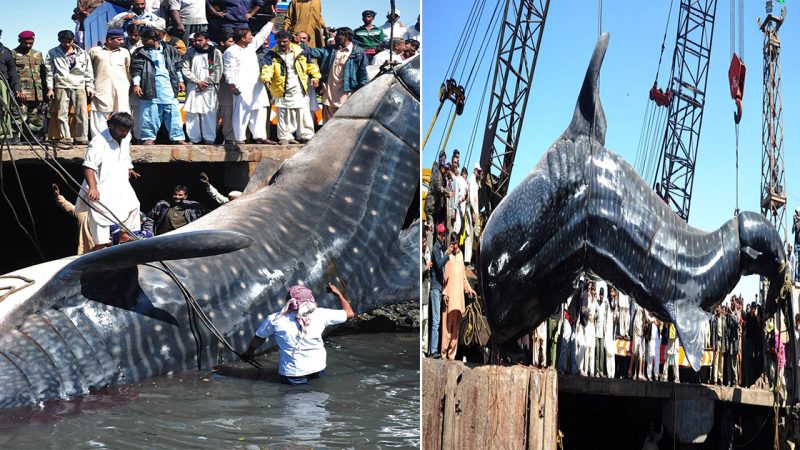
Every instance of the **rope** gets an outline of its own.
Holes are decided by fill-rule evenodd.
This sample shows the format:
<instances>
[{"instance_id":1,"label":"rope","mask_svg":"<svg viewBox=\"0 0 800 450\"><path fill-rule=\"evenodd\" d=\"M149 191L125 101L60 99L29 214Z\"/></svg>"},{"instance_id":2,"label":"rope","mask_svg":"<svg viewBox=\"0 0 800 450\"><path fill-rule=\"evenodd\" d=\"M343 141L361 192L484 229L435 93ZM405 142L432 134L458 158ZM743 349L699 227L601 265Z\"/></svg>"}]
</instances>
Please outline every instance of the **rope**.
<instances>
[{"instance_id":1,"label":"rope","mask_svg":"<svg viewBox=\"0 0 800 450\"><path fill-rule=\"evenodd\" d=\"M465 309L462 318L462 328L461 332L463 337L463 342L467 345L479 345L478 334L485 329L485 325L481 319L484 315L479 299L475 298Z\"/></svg>"},{"instance_id":2,"label":"rope","mask_svg":"<svg viewBox=\"0 0 800 450\"><path fill-rule=\"evenodd\" d=\"M670 5L669 7L667 20L665 26L664 36L663 36L660 54L655 79L656 83L657 83L664 52L665 48L665 43L667 36L668 29L670 21L672 8L673 4L673 0L668 0Z\"/></svg>"},{"instance_id":3,"label":"rope","mask_svg":"<svg viewBox=\"0 0 800 450\"><path fill-rule=\"evenodd\" d=\"M735 122L735 160L736 182L736 206L734 216L737 217L740 211L739 206L739 124Z\"/></svg>"}]
</instances>

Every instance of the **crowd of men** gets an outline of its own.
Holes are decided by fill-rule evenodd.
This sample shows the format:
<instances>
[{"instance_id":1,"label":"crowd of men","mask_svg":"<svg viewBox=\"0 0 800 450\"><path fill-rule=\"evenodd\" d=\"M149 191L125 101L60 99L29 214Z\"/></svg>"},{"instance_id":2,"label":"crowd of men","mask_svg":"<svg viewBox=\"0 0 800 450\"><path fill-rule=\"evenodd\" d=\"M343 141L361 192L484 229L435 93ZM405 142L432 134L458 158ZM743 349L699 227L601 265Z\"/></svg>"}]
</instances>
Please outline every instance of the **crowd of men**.
<instances>
[{"instance_id":1,"label":"crowd of men","mask_svg":"<svg viewBox=\"0 0 800 450\"><path fill-rule=\"evenodd\" d=\"M83 21L92 11L76 7L74 19L80 24L77 33L66 29L58 33L58 45L43 53L33 48L38 38L30 29L18 34L19 46L11 50L0 45L0 73L7 82L0 83L0 100L7 104L16 99L15 118L25 122L23 137L8 123L0 133L13 140L45 137L47 116L57 123L48 137L61 143L83 145L106 129L106 122L111 114L125 112L134 116L133 143L151 145L157 142L180 144L246 143L275 144L269 137L271 107L276 109L278 143L303 143L312 138L317 126L311 114L320 109L327 121L350 96L384 68L384 63L401 64L420 52L421 21L407 28L400 20L399 9L389 13L383 26L372 25L377 13L368 9L362 13L363 26L354 29L326 27L322 14L321 0L297 0L290 2L282 27L273 26L277 19L274 0L129 0L112 2L130 8L108 21L105 42L83 43Z\"/></svg>"},{"instance_id":2,"label":"crowd of men","mask_svg":"<svg viewBox=\"0 0 800 450\"><path fill-rule=\"evenodd\" d=\"M482 171L479 165L475 164L472 175L468 175L467 168L460 168L460 151L454 150L449 163L443 151L432 170L429 193L425 203L426 223L422 238L423 244L422 265L423 269L422 316L422 350L432 357L455 358L457 349L462 316L466 307L465 295L475 298L475 292L470 286L466 274L467 268L473 268L473 240L478 234L479 223L478 204L478 192Z\"/></svg>"}]
</instances>

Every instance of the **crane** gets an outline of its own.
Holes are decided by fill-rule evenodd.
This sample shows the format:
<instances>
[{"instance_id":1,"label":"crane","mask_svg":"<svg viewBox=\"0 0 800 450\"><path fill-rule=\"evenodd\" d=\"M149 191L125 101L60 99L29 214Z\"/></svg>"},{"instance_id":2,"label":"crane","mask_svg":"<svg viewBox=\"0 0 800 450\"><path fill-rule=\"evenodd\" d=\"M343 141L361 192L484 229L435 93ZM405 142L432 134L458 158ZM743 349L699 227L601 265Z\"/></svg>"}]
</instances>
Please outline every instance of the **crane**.
<instances>
[{"instance_id":1,"label":"crane","mask_svg":"<svg viewBox=\"0 0 800 450\"><path fill-rule=\"evenodd\" d=\"M484 190L488 195L481 195L480 209L485 211L487 217L508 191L510 178L514 163L520 134L524 118L549 7L550 0L506 0L503 21L500 27L498 51L494 65L494 71L487 119L480 160L480 165L485 175Z\"/></svg>"},{"instance_id":2,"label":"crane","mask_svg":"<svg viewBox=\"0 0 800 450\"><path fill-rule=\"evenodd\" d=\"M661 195L680 217L687 221L689 216L696 160L704 109L717 0L681 0L678 21L677 34L668 89L671 95L667 117L667 125L663 135L660 152L661 157L655 175L654 188L660 186Z\"/></svg>"}]
</instances>

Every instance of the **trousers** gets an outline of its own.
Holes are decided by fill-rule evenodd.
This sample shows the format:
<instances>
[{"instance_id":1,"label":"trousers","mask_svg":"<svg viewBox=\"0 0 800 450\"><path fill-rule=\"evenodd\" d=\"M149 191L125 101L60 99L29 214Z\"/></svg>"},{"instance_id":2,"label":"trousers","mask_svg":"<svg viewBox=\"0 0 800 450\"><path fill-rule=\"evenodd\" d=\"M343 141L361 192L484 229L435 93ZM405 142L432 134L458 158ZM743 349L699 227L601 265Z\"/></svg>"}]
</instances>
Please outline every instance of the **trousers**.
<instances>
[{"instance_id":1,"label":"trousers","mask_svg":"<svg viewBox=\"0 0 800 450\"><path fill-rule=\"evenodd\" d=\"M88 122L87 97L85 89L69 89L57 88L54 90L58 129L62 139L69 139L74 138L80 140L88 140ZM76 135L72 137L69 124L69 118L70 106L74 109L76 120Z\"/></svg>"},{"instance_id":2,"label":"trousers","mask_svg":"<svg viewBox=\"0 0 800 450\"><path fill-rule=\"evenodd\" d=\"M189 141L193 143L197 143L204 142L208 144L213 144L216 137L217 119L217 115L213 113L186 113L186 131Z\"/></svg>"}]
</instances>

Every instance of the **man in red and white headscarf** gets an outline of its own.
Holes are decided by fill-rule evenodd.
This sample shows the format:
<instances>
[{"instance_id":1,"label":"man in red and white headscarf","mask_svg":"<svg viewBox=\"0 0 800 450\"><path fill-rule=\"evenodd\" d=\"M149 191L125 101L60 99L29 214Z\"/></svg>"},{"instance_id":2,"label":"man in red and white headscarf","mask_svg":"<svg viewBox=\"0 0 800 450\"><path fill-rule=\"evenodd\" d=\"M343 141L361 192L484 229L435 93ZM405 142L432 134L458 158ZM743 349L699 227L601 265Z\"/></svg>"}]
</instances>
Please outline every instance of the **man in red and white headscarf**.
<instances>
[{"instance_id":1,"label":"man in red and white headscarf","mask_svg":"<svg viewBox=\"0 0 800 450\"><path fill-rule=\"evenodd\" d=\"M318 308L311 290L304 286L296 285L289 289L287 302L281 311L268 316L258 328L247 349L240 357L246 361L252 360L255 352L265 341L267 337L273 336L279 348L279 373L283 381L291 385L307 384L309 378L318 378L326 366L326 354L322 334L327 326L343 323L348 319L353 317L354 313L349 303L340 291L330 283L327 290L337 296L343 310Z\"/></svg>"}]
</instances>

